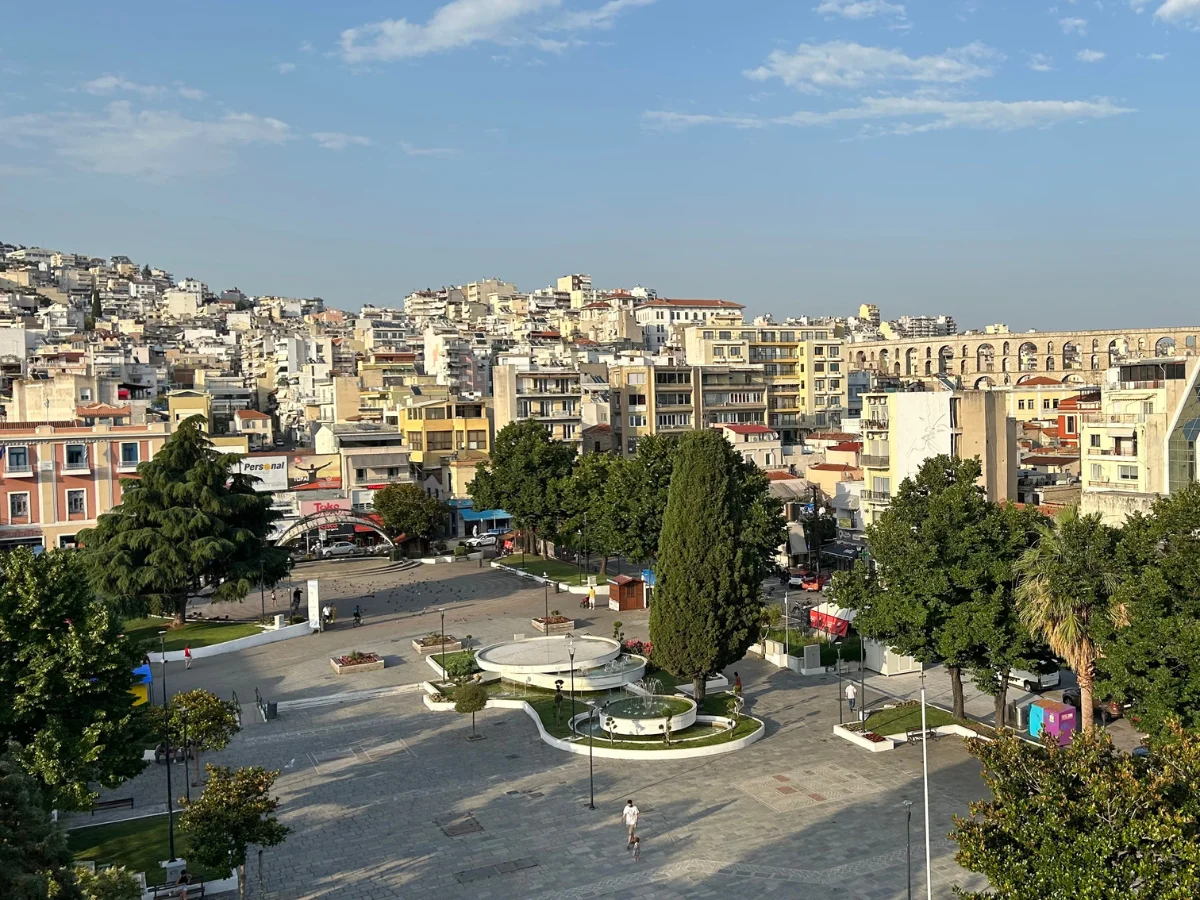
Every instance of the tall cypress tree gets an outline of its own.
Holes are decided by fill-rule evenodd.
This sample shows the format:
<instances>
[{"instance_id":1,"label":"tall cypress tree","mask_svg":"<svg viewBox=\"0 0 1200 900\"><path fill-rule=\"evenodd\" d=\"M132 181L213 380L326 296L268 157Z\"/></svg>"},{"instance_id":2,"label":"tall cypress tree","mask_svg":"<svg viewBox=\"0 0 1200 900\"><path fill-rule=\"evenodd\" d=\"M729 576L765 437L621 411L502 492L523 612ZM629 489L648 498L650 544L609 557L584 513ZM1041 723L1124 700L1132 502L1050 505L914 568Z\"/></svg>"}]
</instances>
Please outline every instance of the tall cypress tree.
<instances>
[{"instance_id":1,"label":"tall cypress tree","mask_svg":"<svg viewBox=\"0 0 1200 900\"><path fill-rule=\"evenodd\" d=\"M266 537L279 514L272 509L269 495L255 492L251 477L233 471L237 456L216 451L201 427L202 417L194 416L182 422L153 459L139 466L136 479L122 479L122 504L98 518L96 527L80 533L93 585L98 592L121 603L127 613L161 612L183 620L189 595L208 590L214 602L240 600L261 578L270 585L287 575L287 553L282 548L266 545Z\"/></svg>"},{"instance_id":2,"label":"tall cypress tree","mask_svg":"<svg viewBox=\"0 0 1200 900\"><path fill-rule=\"evenodd\" d=\"M744 462L717 431L699 431L682 435L676 452L658 549L657 586L651 608L650 630L655 662L674 675L692 678L697 702L704 699L706 676L742 658L755 637L761 614L759 587L769 565L769 555L785 538L780 506L766 495L767 481L756 468Z\"/></svg>"}]
</instances>

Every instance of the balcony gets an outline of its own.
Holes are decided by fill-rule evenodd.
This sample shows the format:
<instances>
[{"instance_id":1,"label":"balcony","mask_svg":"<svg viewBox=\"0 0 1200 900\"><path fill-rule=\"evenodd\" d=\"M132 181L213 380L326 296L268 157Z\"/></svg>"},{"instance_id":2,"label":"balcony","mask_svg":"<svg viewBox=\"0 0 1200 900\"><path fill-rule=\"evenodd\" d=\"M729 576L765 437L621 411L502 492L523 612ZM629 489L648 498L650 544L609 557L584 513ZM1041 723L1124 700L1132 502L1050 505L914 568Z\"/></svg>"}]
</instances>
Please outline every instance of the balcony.
<instances>
[{"instance_id":1,"label":"balcony","mask_svg":"<svg viewBox=\"0 0 1200 900\"><path fill-rule=\"evenodd\" d=\"M867 415L861 419L863 429L867 429L881 431L889 430L890 420L886 418L881 419Z\"/></svg>"},{"instance_id":2,"label":"balcony","mask_svg":"<svg viewBox=\"0 0 1200 900\"><path fill-rule=\"evenodd\" d=\"M1119 425L1144 424L1147 420L1147 414L1131 413L1100 413L1082 413L1082 421L1089 424L1102 425Z\"/></svg>"},{"instance_id":3,"label":"balcony","mask_svg":"<svg viewBox=\"0 0 1200 900\"><path fill-rule=\"evenodd\" d=\"M884 455L861 454L859 458L862 466L872 468L890 468L890 455Z\"/></svg>"},{"instance_id":4,"label":"balcony","mask_svg":"<svg viewBox=\"0 0 1200 900\"><path fill-rule=\"evenodd\" d=\"M861 496L863 500L872 503L880 503L885 504L889 503L892 498L890 492L874 491L865 489L861 491Z\"/></svg>"},{"instance_id":5,"label":"balcony","mask_svg":"<svg viewBox=\"0 0 1200 900\"><path fill-rule=\"evenodd\" d=\"M4 471L5 477L16 477L29 476L33 474L33 465L29 462L15 464L7 460Z\"/></svg>"},{"instance_id":6,"label":"balcony","mask_svg":"<svg viewBox=\"0 0 1200 900\"><path fill-rule=\"evenodd\" d=\"M1116 457L1136 458L1138 455L1136 448L1100 448L1092 447L1087 449L1087 456Z\"/></svg>"}]
</instances>

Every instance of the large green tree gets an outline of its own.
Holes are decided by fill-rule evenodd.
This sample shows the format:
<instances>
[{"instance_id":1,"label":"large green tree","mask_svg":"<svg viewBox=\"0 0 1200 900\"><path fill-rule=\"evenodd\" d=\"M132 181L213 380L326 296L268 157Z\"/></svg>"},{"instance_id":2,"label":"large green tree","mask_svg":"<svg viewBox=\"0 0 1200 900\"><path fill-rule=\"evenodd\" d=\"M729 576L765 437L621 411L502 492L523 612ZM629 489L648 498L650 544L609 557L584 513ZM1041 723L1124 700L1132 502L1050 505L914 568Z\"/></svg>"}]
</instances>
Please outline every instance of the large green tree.
<instances>
[{"instance_id":1,"label":"large green tree","mask_svg":"<svg viewBox=\"0 0 1200 900\"><path fill-rule=\"evenodd\" d=\"M389 484L373 497L374 510L382 517L386 530L393 536L404 535L408 538L426 541L445 524L448 511L445 504L427 494L420 486L411 483Z\"/></svg>"},{"instance_id":2,"label":"large green tree","mask_svg":"<svg viewBox=\"0 0 1200 900\"><path fill-rule=\"evenodd\" d=\"M1096 660L1099 691L1132 703L1131 715L1145 731L1160 731L1174 718L1190 729L1200 729L1200 484L1193 483L1172 494L1158 499L1148 515L1136 514L1127 519L1120 536L1117 557L1122 581L1114 596L1116 608L1124 613L1121 624L1103 637L1103 654Z\"/></svg>"},{"instance_id":3,"label":"large green tree","mask_svg":"<svg viewBox=\"0 0 1200 900\"><path fill-rule=\"evenodd\" d=\"M201 773L201 754L205 752L217 752L225 748L240 729L236 707L232 701L223 700L204 688L173 694L170 699L168 727L171 745L178 746L182 744L186 735L187 744L193 749L197 781Z\"/></svg>"},{"instance_id":4,"label":"large green tree","mask_svg":"<svg viewBox=\"0 0 1200 900\"><path fill-rule=\"evenodd\" d=\"M1200 894L1200 737L1176 730L1153 744L1145 760L1115 751L1105 730L1080 733L1069 746L1031 745L1010 734L991 742L968 740L969 751L980 759L991 798L970 804L971 818L956 818L957 862L968 870L987 875L991 889L979 892L956 890L957 895L973 900L1190 900Z\"/></svg>"},{"instance_id":5,"label":"large green tree","mask_svg":"<svg viewBox=\"0 0 1200 900\"><path fill-rule=\"evenodd\" d=\"M656 569L658 582L650 618L650 636L655 648L655 663L675 675L692 678L697 702L704 699L706 676L743 657L750 644L757 638L761 619L760 583L769 569L771 556L787 535L780 504L769 496L766 476L736 455L724 436L714 431L697 431L680 438L670 482Z\"/></svg>"},{"instance_id":6,"label":"large green tree","mask_svg":"<svg viewBox=\"0 0 1200 900\"><path fill-rule=\"evenodd\" d=\"M993 694L1002 721L1008 670L1033 651L1015 614L1013 565L1031 541L1036 521L1031 515L990 504L977 482L981 472L979 461L941 455L925 460L915 477L905 479L887 510L867 529L874 569L862 564L836 577L830 593L840 605L856 610L855 627L860 633L926 663L942 661L951 680L953 714L964 716L963 673L969 670L979 685Z\"/></svg>"},{"instance_id":7,"label":"large green tree","mask_svg":"<svg viewBox=\"0 0 1200 900\"><path fill-rule=\"evenodd\" d=\"M183 801L184 810L180 820L181 830L190 838L192 859L203 867L236 869L239 876L239 896L245 898L245 867L248 846L272 847L282 843L291 830L274 817L280 803L270 792L279 773L259 767L233 769L208 764L208 782L202 795L190 803Z\"/></svg>"},{"instance_id":8,"label":"large green tree","mask_svg":"<svg viewBox=\"0 0 1200 900\"><path fill-rule=\"evenodd\" d=\"M195 415L181 423L152 459L138 466L137 478L122 479L122 503L98 518L96 526L79 534L95 589L118 602L124 611L134 614L149 612L169 614L182 622L188 597L206 590L215 602L241 600L261 578L270 585L287 575L287 550L267 544L266 537L280 514L272 508L270 495L254 491L253 477L236 471L237 455L218 453L202 429L203 418Z\"/></svg>"},{"instance_id":9,"label":"large green tree","mask_svg":"<svg viewBox=\"0 0 1200 900\"><path fill-rule=\"evenodd\" d=\"M609 516L613 551L633 560L652 561L657 557L678 439L675 435L656 435L639 438L635 455L615 468L605 490L605 503Z\"/></svg>"},{"instance_id":10,"label":"large green tree","mask_svg":"<svg viewBox=\"0 0 1200 900\"><path fill-rule=\"evenodd\" d=\"M111 789L143 770L139 717L135 716L132 669L141 662L141 652L123 636L119 615L91 592L81 558L73 551L57 551L35 555L25 548L0 557L0 746L10 744L15 758L39 781L52 805L65 809L87 809L95 795L89 786L95 782Z\"/></svg>"},{"instance_id":11,"label":"large green tree","mask_svg":"<svg viewBox=\"0 0 1200 900\"><path fill-rule=\"evenodd\" d=\"M1097 661L1103 636L1124 619L1124 612L1113 596L1119 585L1115 556L1116 534L1095 515L1080 515L1077 507L1072 506L1060 513L1054 522L1039 524L1037 542L1018 560L1017 569L1020 580L1017 597L1021 620L1033 635L1047 644L1075 673L1080 689L1081 717L1084 730L1093 729L1093 690Z\"/></svg>"},{"instance_id":12,"label":"large green tree","mask_svg":"<svg viewBox=\"0 0 1200 900\"><path fill-rule=\"evenodd\" d=\"M581 553L587 553L601 560L600 574L605 575L608 555L616 549L612 526L613 518L608 488L610 484L629 463L615 455L599 453L581 456L576 461L570 477L563 485L562 498L562 518L557 529L567 545Z\"/></svg>"},{"instance_id":13,"label":"large green tree","mask_svg":"<svg viewBox=\"0 0 1200 900\"><path fill-rule=\"evenodd\" d=\"M516 525L529 535L545 538L553 536L562 517L563 493L571 473L575 452L571 446L551 438L544 425L534 419L525 419L507 424L496 436L489 462L479 464L469 491L476 509L503 509L511 514Z\"/></svg>"},{"instance_id":14,"label":"large green tree","mask_svg":"<svg viewBox=\"0 0 1200 900\"><path fill-rule=\"evenodd\" d=\"M79 900L83 897L77 885L73 870L73 861L64 834L51 819L38 783L26 773L20 763L8 753L0 757L0 896L8 900Z\"/></svg>"}]
</instances>

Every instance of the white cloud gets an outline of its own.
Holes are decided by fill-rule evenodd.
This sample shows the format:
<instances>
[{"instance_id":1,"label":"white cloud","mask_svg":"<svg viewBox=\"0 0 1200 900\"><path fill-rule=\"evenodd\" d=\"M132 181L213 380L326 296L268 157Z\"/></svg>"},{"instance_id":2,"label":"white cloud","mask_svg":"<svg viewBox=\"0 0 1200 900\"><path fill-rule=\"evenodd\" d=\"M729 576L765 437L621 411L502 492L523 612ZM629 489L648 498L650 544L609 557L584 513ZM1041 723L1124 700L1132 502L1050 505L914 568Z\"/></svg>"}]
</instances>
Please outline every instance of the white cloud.
<instances>
[{"instance_id":1,"label":"white cloud","mask_svg":"<svg viewBox=\"0 0 1200 900\"><path fill-rule=\"evenodd\" d=\"M857 20L872 18L877 16L892 17L903 19L907 15L904 4L891 3L886 0L824 0L813 10L817 13L827 16L839 16L843 18Z\"/></svg>"},{"instance_id":2,"label":"white cloud","mask_svg":"<svg viewBox=\"0 0 1200 900\"><path fill-rule=\"evenodd\" d=\"M324 149L339 151L351 146L368 146L372 143L367 137L337 132L317 132L309 135Z\"/></svg>"},{"instance_id":3,"label":"white cloud","mask_svg":"<svg viewBox=\"0 0 1200 900\"><path fill-rule=\"evenodd\" d=\"M560 5L561 0L452 0L437 10L426 24L417 24L404 19L383 20L342 31L340 42L342 57L349 63L363 63L413 58L464 47L483 41L496 41L511 37L513 28L520 19Z\"/></svg>"},{"instance_id":4,"label":"white cloud","mask_svg":"<svg viewBox=\"0 0 1200 900\"><path fill-rule=\"evenodd\" d=\"M289 62L283 62L276 65L275 68L279 75L284 75L289 74L295 71L297 67L296 64Z\"/></svg>"},{"instance_id":5,"label":"white cloud","mask_svg":"<svg viewBox=\"0 0 1200 900\"><path fill-rule=\"evenodd\" d=\"M1117 105L1106 98L1083 101L1035 100L1010 102L982 100L946 100L916 97L868 97L856 106L822 112L803 111L771 119L737 116L688 114L659 111L644 112L642 120L653 127L674 130L703 125L726 125L741 129L764 128L773 125L811 127L850 123L892 122L883 128L883 133L905 135L952 129L1007 131L1112 117L1135 111Z\"/></svg>"},{"instance_id":6,"label":"white cloud","mask_svg":"<svg viewBox=\"0 0 1200 900\"><path fill-rule=\"evenodd\" d=\"M609 0L598 8L570 13L564 20L561 26L567 30L581 30L591 28L598 28L603 29L612 27L615 18L627 10L651 5L657 0Z\"/></svg>"},{"instance_id":7,"label":"white cloud","mask_svg":"<svg viewBox=\"0 0 1200 900\"><path fill-rule=\"evenodd\" d=\"M1075 17L1060 18L1058 22L1064 34L1069 34L1087 35L1088 23L1086 19Z\"/></svg>"},{"instance_id":8,"label":"white cloud","mask_svg":"<svg viewBox=\"0 0 1200 900\"><path fill-rule=\"evenodd\" d=\"M1165 61L1169 55L1168 53L1151 53L1149 54L1137 54L1139 59L1158 62Z\"/></svg>"},{"instance_id":9,"label":"white cloud","mask_svg":"<svg viewBox=\"0 0 1200 900\"><path fill-rule=\"evenodd\" d=\"M1093 63L1098 62L1104 59L1106 55L1104 52L1090 49L1082 49L1075 54L1075 60L1086 63Z\"/></svg>"},{"instance_id":10,"label":"white cloud","mask_svg":"<svg viewBox=\"0 0 1200 900\"><path fill-rule=\"evenodd\" d=\"M959 48L952 48L939 55L911 57L896 49L865 46L853 42L834 41L819 45L801 44L794 53L778 50L770 54L765 65L743 73L749 78L760 82L778 77L787 85L800 91L815 92L825 88L853 88L869 84L890 81L910 81L931 84L953 84L993 75L994 64L1004 59L1002 54L978 42Z\"/></svg>"},{"instance_id":11,"label":"white cloud","mask_svg":"<svg viewBox=\"0 0 1200 900\"><path fill-rule=\"evenodd\" d=\"M104 174L125 175L155 180L225 171L234 163L237 149L257 145L279 145L293 137L288 125L277 119L233 112L211 119L192 119L173 111L135 110L127 100L111 103L103 113L37 113L0 119L0 140L42 147L79 169Z\"/></svg>"},{"instance_id":12,"label":"white cloud","mask_svg":"<svg viewBox=\"0 0 1200 900\"><path fill-rule=\"evenodd\" d=\"M425 148L416 146L409 142L401 142L401 148L404 153L409 156L419 156L449 158L458 156L460 151L453 148Z\"/></svg>"},{"instance_id":13,"label":"white cloud","mask_svg":"<svg viewBox=\"0 0 1200 900\"><path fill-rule=\"evenodd\" d=\"M191 88L177 81L173 87L139 84L121 76L108 74L83 83L80 88L87 93L97 96L107 96L119 93L133 93L148 99L159 99L174 93L183 98L196 101L205 100L207 93L199 89Z\"/></svg>"},{"instance_id":14,"label":"white cloud","mask_svg":"<svg viewBox=\"0 0 1200 900\"><path fill-rule=\"evenodd\" d=\"M1049 55L1041 53L1035 53L1029 55L1028 66L1031 70L1038 72L1048 72L1053 70L1053 60Z\"/></svg>"},{"instance_id":15,"label":"white cloud","mask_svg":"<svg viewBox=\"0 0 1200 900\"><path fill-rule=\"evenodd\" d=\"M314 51L314 46L310 41L306 40L301 42L299 49L302 52L306 53L310 53Z\"/></svg>"},{"instance_id":16,"label":"white cloud","mask_svg":"<svg viewBox=\"0 0 1200 900\"><path fill-rule=\"evenodd\" d=\"M1200 26L1200 0L1167 0L1155 11L1155 17L1172 23L1194 23Z\"/></svg>"}]
</instances>

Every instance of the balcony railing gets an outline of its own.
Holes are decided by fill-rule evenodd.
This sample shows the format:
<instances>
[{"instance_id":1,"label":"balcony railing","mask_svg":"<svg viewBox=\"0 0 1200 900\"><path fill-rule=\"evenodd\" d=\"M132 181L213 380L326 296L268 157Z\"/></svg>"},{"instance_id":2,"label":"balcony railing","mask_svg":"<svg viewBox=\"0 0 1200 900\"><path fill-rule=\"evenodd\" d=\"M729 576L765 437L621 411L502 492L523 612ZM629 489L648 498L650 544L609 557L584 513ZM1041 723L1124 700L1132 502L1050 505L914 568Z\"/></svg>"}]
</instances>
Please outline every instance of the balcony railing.
<instances>
[{"instance_id":1,"label":"balcony railing","mask_svg":"<svg viewBox=\"0 0 1200 900\"><path fill-rule=\"evenodd\" d=\"M862 499L869 502L882 503L888 503L893 498L889 492L865 490L860 491Z\"/></svg>"},{"instance_id":2,"label":"balcony railing","mask_svg":"<svg viewBox=\"0 0 1200 900\"><path fill-rule=\"evenodd\" d=\"M863 466L874 468L890 468L890 455L860 454L860 461Z\"/></svg>"},{"instance_id":3,"label":"balcony railing","mask_svg":"<svg viewBox=\"0 0 1200 900\"><path fill-rule=\"evenodd\" d=\"M5 474L11 476L16 476L31 475L33 472L33 467L31 463L21 463L15 464L11 462L7 462L5 466Z\"/></svg>"},{"instance_id":4,"label":"balcony railing","mask_svg":"<svg viewBox=\"0 0 1200 900\"><path fill-rule=\"evenodd\" d=\"M1150 380L1148 381L1121 381L1117 383L1117 388L1121 390L1132 390L1159 389L1166 386L1165 380Z\"/></svg>"},{"instance_id":5,"label":"balcony railing","mask_svg":"<svg viewBox=\"0 0 1200 900\"><path fill-rule=\"evenodd\" d=\"M1087 424L1110 425L1144 424L1147 420L1147 415L1139 413L1105 413L1089 412L1082 414L1082 420Z\"/></svg>"},{"instance_id":6,"label":"balcony railing","mask_svg":"<svg viewBox=\"0 0 1200 900\"><path fill-rule=\"evenodd\" d=\"M864 416L861 420L863 428L875 430L886 430L889 428L890 420L886 418L882 419L870 416Z\"/></svg>"},{"instance_id":7,"label":"balcony railing","mask_svg":"<svg viewBox=\"0 0 1200 900\"><path fill-rule=\"evenodd\" d=\"M1136 458L1138 454L1136 448L1098 448L1092 447L1087 449L1087 456L1112 456Z\"/></svg>"}]
</instances>

